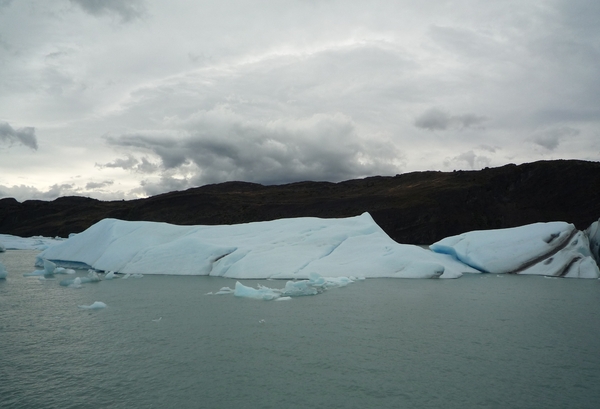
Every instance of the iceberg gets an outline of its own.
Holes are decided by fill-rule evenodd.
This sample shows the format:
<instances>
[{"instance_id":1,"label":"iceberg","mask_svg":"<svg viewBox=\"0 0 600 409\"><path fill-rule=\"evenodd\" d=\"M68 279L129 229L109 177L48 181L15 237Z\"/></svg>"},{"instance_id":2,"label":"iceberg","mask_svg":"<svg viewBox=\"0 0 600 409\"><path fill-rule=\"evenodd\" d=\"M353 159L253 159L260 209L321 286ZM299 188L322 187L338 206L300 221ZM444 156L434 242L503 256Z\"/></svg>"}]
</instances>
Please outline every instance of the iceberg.
<instances>
[{"instance_id":1,"label":"iceberg","mask_svg":"<svg viewBox=\"0 0 600 409\"><path fill-rule=\"evenodd\" d=\"M333 277L443 278L458 278L464 273L479 272L446 254L439 254L417 246L397 244L377 225L367 212L359 216L340 219L296 218L232 225L204 226L181 226L164 223L139 221L133 222L114 219L104 219L84 231L43 251L38 257L38 265L45 259L60 265L85 265L100 271L112 271L131 276L144 274L190 275L205 275L244 279L308 279L312 273Z\"/></svg>"},{"instance_id":2,"label":"iceberg","mask_svg":"<svg viewBox=\"0 0 600 409\"><path fill-rule=\"evenodd\" d=\"M6 252L6 248L0 241L0 253L5 252Z\"/></svg>"},{"instance_id":3,"label":"iceberg","mask_svg":"<svg viewBox=\"0 0 600 409\"><path fill-rule=\"evenodd\" d=\"M430 246L432 251L452 256L457 260L485 273L503 274L508 273L584 278L600 278L600 272L596 263L592 258L588 235L578 230L571 224L563 222L549 222L547 223L537 223L513 228L470 232L446 238Z\"/></svg>"},{"instance_id":4,"label":"iceberg","mask_svg":"<svg viewBox=\"0 0 600 409\"><path fill-rule=\"evenodd\" d=\"M7 276L7 271L2 263L0 263L0 279L5 279Z\"/></svg>"}]
</instances>

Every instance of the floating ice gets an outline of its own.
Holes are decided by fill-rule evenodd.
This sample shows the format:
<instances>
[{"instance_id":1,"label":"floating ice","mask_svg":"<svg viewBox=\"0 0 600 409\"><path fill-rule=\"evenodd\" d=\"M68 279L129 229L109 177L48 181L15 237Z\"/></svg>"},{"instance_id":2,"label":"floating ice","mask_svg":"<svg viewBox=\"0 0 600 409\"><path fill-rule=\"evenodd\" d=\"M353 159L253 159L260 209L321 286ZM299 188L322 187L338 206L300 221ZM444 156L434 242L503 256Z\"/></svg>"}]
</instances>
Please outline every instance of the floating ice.
<instances>
[{"instance_id":1,"label":"floating ice","mask_svg":"<svg viewBox=\"0 0 600 409\"><path fill-rule=\"evenodd\" d=\"M0 263L0 279L5 279L7 276L7 271L2 263Z\"/></svg>"},{"instance_id":2,"label":"floating ice","mask_svg":"<svg viewBox=\"0 0 600 409\"><path fill-rule=\"evenodd\" d=\"M239 297L250 298L262 300L273 300L281 296L281 291L276 289L266 288L268 287L261 286L257 289L252 288L244 285L237 281L235 285L234 296Z\"/></svg>"},{"instance_id":3,"label":"floating ice","mask_svg":"<svg viewBox=\"0 0 600 409\"><path fill-rule=\"evenodd\" d=\"M343 287L354 281L347 277L323 277L313 272L308 280L287 281L283 289L279 289L271 288L258 284L256 289L242 284L238 281L233 292L235 296L263 300L277 300L281 299L288 300L292 297L309 296L320 294L330 288ZM231 289L224 287L217 294L227 294L231 293Z\"/></svg>"},{"instance_id":4,"label":"floating ice","mask_svg":"<svg viewBox=\"0 0 600 409\"><path fill-rule=\"evenodd\" d=\"M6 247L0 242L0 253L4 252L6 251Z\"/></svg>"},{"instance_id":5,"label":"floating ice","mask_svg":"<svg viewBox=\"0 0 600 409\"><path fill-rule=\"evenodd\" d=\"M12 235L0 234L0 253L2 247L5 250L44 250L54 245L63 241L65 239L57 237L52 238L37 236L26 238Z\"/></svg>"},{"instance_id":6,"label":"floating ice","mask_svg":"<svg viewBox=\"0 0 600 409\"><path fill-rule=\"evenodd\" d=\"M115 273L112 271L110 271L105 275L104 279L106 280L110 280L115 278Z\"/></svg>"},{"instance_id":7,"label":"floating ice","mask_svg":"<svg viewBox=\"0 0 600 409\"><path fill-rule=\"evenodd\" d=\"M43 260L44 274L44 275L49 276L53 275L56 268L57 268L56 264L48 260Z\"/></svg>"},{"instance_id":8,"label":"floating ice","mask_svg":"<svg viewBox=\"0 0 600 409\"><path fill-rule=\"evenodd\" d=\"M470 232L446 238L430 246L433 251L447 254L466 264L483 272L494 273L509 273L588 278L596 278L600 276L599 268L591 257L590 248L587 236L570 224L563 222L551 222L549 223L537 223L516 228Z\"/></svg>"},{"instance_id":9,"label":"floating ice","mask_svg":"<svg viewBox=\"0 0 600 409\"><path fill-rule=\"evenodd\" d=\"M130 222L112 219L104 219L82 232L44 251L40 256L62 265L66 263L84 264L103 271L113 271L126 274L206 275L244 279L307 279L311 273L325 273L330 277L355 276L368 277L421 278L455 278L466 272L478 272L448 255L435 253L416 246L396 244L366 213L360 216L342 219L297 218L233 225L209 226L181 226L152 222Z\"/></svg>"},{"instance_id":10,"label":"floating ice","mask_svg":"<svg viewBox=\"0 0 600 409\"><path fill-rule=\"evenodd\" d=\"M90 283L97 282L101 281L100 278L96 272L92 270L88 270L88 277L80 277L70 278L62 280L59 284L62 286L80 288L76 286L86 283Z\"/></svg>"},{"instance_id":11,"label":"floating ice","mask_svg":"<svg viewBox=\"0 0 600 409\"><path fill-rule=\"evenodd\" d=\"M106 308L108 306L103 302L99 301L95 301L94 303L88 306L84 305L79 305L79 308L85 309L89 309L93 310Z\"/></svg>"},{"instance_id":12,"label":"floating ice","mask_svg":"<svg viewBox=\"0 0 600 409\"><path fill-rule=\"evenodd\" d=\"M222 295L234 293L234 290L228 287L223 287L217 292L213 294L218 295Z\"/></svg>"}]
</instances>

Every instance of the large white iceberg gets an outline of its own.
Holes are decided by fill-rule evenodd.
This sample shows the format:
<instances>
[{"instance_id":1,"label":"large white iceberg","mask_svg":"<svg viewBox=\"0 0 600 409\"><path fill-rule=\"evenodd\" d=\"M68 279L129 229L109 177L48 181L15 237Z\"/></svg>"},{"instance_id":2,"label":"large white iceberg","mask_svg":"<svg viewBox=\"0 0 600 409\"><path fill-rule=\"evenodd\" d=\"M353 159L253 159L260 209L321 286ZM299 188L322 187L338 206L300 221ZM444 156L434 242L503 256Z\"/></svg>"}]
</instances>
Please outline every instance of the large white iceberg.
<instances>
[{"instance_id":1,"label":"large white iceberg","mask_svg":"<svg viewBox=\"0 0 600 409\"><path fill-rule=\"evenodd\" d=\"M205 226L180 226L155 222L131 222L106 218L85 231L47 249L38 256L39 263L46 259L61 265L79 265L103 271L112 271L127 274L208 275L244 279L307 279L313 272L329 277L358 276L363 277L432 278L455 278L466 272L478 272L446 254L437 254L417 246L397 244L376 224L367 212L359 216L341 219L297 218L233 225Z\"/></svg>"},{"instance_id":2,"label":"large white iceberg","mask_svg":"<svg viewBox=\"0 0 600 409\"><path fill-rule=\"evenodd\" d=\"M483 272L500 274L509 273L584 278L598 278L600 274L599 268L591 256L588 235L578 230L571 224L563 222L551 222L547 223L537 223L519 227L494 230L474 231L446 238L430 246L433 251L450 255L462 262Z\"/></svg>"}]
</instances>

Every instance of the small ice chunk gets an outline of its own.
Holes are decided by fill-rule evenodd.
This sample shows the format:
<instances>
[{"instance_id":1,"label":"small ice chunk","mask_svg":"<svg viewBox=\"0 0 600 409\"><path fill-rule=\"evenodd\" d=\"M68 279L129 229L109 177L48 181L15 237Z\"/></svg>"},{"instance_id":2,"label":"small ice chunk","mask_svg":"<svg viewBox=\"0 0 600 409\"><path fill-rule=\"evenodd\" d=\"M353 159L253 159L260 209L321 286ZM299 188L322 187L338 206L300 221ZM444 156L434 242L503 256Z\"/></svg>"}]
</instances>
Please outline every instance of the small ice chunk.
<instances>
[{"instance_id":1,"label":"small ice chunk","mask_svg":"<svg viewBox=\"0 0 600 409\"><path fill-rule=\"evenodd\" d=\"M103 302L99 301L95 301L94 303L88 306L84 305L79 305L79 308L86 309L96 310L97 309L103 309L107 307L107 305Z\"/></svg>"},{"instance_id":2,"label":"small ice chunk","mask_svg":"<svg viewBox=\"0 0 600 409\"><path fill-rule=\"evenodd\" d=\"M82 288L81 279L80 277L76 277L73 282L73 283L68 286L68 287L73 288Z\"/></svg>"},{"instance_id":3,"label":"small ice chunk","mask_svg":"<svg viewBox=\"0 0 600 409\"><path fill-rule=\"evenodd\" d=\"M281 290L271 289L267 287L261 286L257 289L252 288L244 285L237 281L235 286L234 295L237 297L241 297L257 299L262 300L273 300L279 298L281 295Z\"/></svg>"},{"instance_id":4,"label":"small ice chunk","mask_svg":"<svg viewBox=\"0 0 600 409\"><path fill-rule=\"evenodd\" d=\"M62 286L64 286L69 287L77 282L77 283L81 284L88 283L97 282L101 281L97 274L91 274L93 275L89 275L86 277L82 277L68 278L63 280L58 283Z\"/></svg>"},{"instance_id":5,"label":"small ice chunk","mask_svg":"<svg viewBox=\"0 0 600 409\"><path fill-rule=\"evenodd\" d=\"M284 297L280 297L276 299L274 300L276 301L287 301L292 299L291 297L287 296L282 296Z\"/></svg>"},{"instance_id":6,"label":"small ice chunk","mask_svg":"<svg viewBox=\"0 0 600 409\"><path fill-rule=\"evenodd\" d=\"M57 267L56 264L48 260L44 259L43 262L44 271L44 275L51 276L49 275L53 275Z\"/></svg>"},{"instance_id":7,"label":"small ice chunk","mask_svg":"<svg viewBox=\"0 0 600 409\"><path fill-rule=\"evenodd\" d=\"M58 267L54 269L54 274L75 274L75 270L71 269L66 269L62 267Z\"/></svg>"},{"instance_id":8,"label":"small ice chunk","mask_svg":"<svg viewBox=\"0 0 600 409\"><path fill-rule=\"evenodd\" d=\"M130 273L126 273L122 278L123 279L128 279L131 275Z\"/></svg>"},{"instance_id":9,"label":"small ice chunk","mask_svg":"<svg viewBox=\"0 0 600 409\"><path fill-rule=\"evenodd\" d=\"M104 279L106 280L110 280L115 278L115 273L114 271L110 271L105 275Z\"/></svg>"},{"instance_id":10,"label":"small ice chunk","mask_svg":"<svg viewBox=\"0 0 600 409\"><path fill-rule=\"evenodd\" d=\"M140 273L133 273L135 274L131 274L131 278L143 278L143 275Z\"/></svg>"},{"instance_id":11,"label":"small ice chunk","mask_svg":"<svg viewBox=\"0 0 600 409\"><path fill-rule=\"evenodd\" d=\"M1 262L0 265L0 279L5 279L7 276L7 272L3 264Z\"/></svg>"},{"instance_id":12,"label":"small ice chunk","mask_svg":"<svg viewBox=\"0 0 600 409\"><path fill-rule=\"evenodd\" d=\"M222 287L219 291L214 294L217 295L222 295L234 293L234 290L229 287Z\"/></svg>"},{"instance_id":13,"label":"small ice chunk","mask_svg":"<svg viewBox=\"0 0 600 409\"><path fill-rule=\"evenodd\" d=\"M324 280L322 282L318 281L314 287L310 280L303 280L301 281L287 281L282 293L285 296L290 296L290 297L315 295L322 291L321 287L325 285Z\"/></svg>"}]
</instances>

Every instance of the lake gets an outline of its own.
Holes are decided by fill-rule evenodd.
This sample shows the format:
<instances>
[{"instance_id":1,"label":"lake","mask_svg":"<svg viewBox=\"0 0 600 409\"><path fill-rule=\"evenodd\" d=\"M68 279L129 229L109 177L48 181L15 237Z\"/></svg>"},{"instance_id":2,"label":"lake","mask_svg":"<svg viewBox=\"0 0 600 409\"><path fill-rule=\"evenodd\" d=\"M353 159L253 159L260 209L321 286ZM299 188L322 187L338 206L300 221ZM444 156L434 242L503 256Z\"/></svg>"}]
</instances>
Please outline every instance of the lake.
<instances>
[{"instance_id":1,"label":"lake","mask_svg":"<svg viewBox=\"0 0 600 409\"><path fill-rule=\"evenodd\" d=\"M62 274L54 281L22 276L34 270L35 251L8 251L0 256L10 275L0 282L0 408L494 408L600 408L600 281L504 275L467 275L455 280L395 279L369 279L313 296L283 301L261 301L225 295L205 295L226 286L233 287L236 281L217 277L149 276L89 283L78 289L59 286ZM245 285L283 288L285 281L241 280ZM102 301L108 308L88 311L77 306Z\"/></svg>"}]
</instances>

